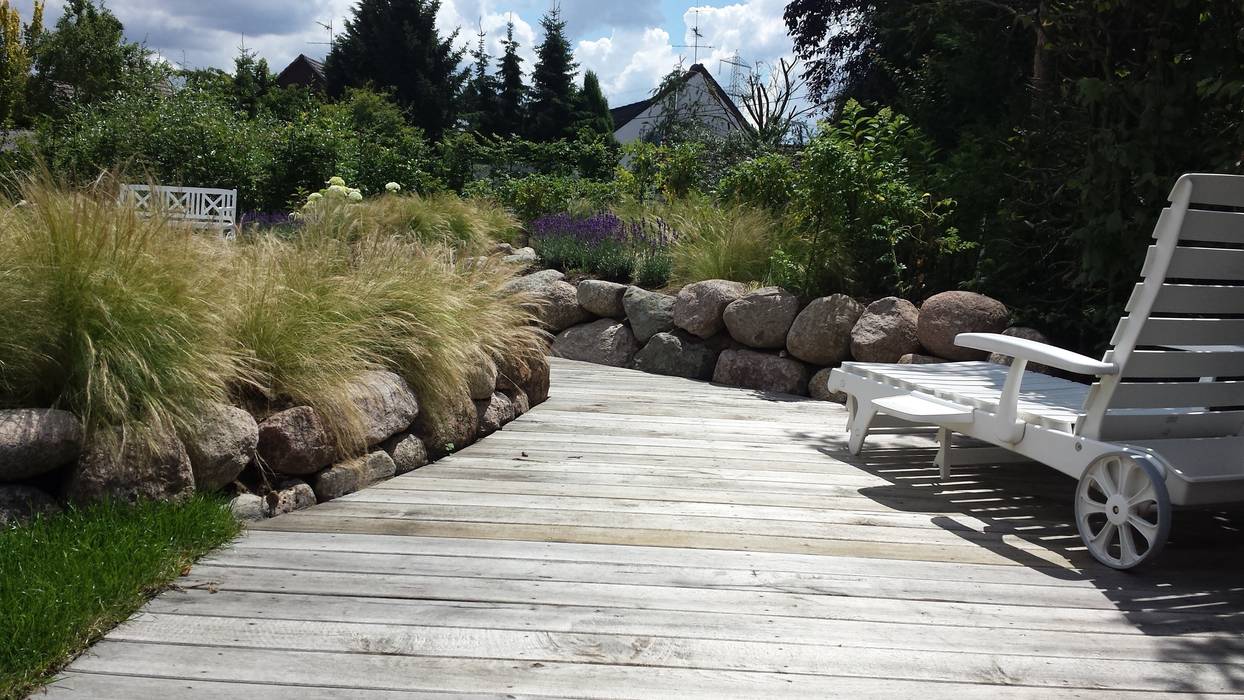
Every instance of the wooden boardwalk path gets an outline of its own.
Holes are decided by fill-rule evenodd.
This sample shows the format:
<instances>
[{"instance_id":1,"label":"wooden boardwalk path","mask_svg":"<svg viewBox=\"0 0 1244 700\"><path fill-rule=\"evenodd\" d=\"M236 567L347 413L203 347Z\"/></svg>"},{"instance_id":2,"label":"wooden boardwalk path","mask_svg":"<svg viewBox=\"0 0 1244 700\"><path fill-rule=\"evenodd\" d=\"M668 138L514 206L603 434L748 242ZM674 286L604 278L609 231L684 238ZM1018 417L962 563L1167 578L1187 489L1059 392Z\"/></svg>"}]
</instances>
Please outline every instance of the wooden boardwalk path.
<instances>
[{"instance_id":1,"label":"wooden boardwalk path","mask_svg":"<svg viewBox=\"0 0 1244 700\"><path fill-rule=\"evenodd\" d=\"M1161 567L1139 575L1122 575L1088 562L1071 525L1071 481L1033 465L960 469L949 482L939 483L929 438L909 435L879 436L858 460L846 454L842 406L556 360L551 400L498 433L442 462L336 501L256 525L237 544L202 561L181 582L75 662L49 694L69 698L401 698L445 695L638 698L901 697L945 698L1200 696L1244 692L1244 537L1223 514L1182 513Z\"/></svg>"}]
</instances>

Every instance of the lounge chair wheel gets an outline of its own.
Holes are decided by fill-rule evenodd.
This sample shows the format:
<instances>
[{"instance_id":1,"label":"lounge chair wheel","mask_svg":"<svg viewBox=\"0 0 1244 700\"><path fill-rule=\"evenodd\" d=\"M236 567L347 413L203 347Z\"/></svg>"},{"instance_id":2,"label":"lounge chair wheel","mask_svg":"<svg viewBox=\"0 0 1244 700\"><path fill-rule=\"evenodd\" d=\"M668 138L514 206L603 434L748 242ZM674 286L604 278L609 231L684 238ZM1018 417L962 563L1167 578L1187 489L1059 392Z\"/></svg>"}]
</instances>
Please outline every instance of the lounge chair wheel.
<instances>
[{"instance_id":1,"label":"lounge chair wheel","mask_svg":"<svg viewBox=\"0 0 1244 700\"><path fill-rule=\"evenodd\" d=\"M1080 479L1076 493L1075 514L1080 536L1095 559L1110 567L1121 570L1130 569L1151 560L1161 551L1169 534L1172 509L1161 470L1150 460L1142 456L1118 453L1101 456L1087 468Z\"/></svg>"}]
</instances>

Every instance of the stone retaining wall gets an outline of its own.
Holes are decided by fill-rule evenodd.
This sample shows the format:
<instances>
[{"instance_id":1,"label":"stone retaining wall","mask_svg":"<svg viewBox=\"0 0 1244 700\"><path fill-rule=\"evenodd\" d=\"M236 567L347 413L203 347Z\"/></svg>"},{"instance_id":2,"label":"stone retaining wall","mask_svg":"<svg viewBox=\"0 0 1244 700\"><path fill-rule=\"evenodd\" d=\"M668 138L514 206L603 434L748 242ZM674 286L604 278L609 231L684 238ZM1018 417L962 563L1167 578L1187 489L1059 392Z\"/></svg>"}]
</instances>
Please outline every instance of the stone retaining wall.
<instances>
[{"instance_id":1,"label":"stone retaining wall","mask_svg":"<svg viewBox=\"0 0 1244 700\"><path fill-rule=\"evenodd\" d=\"M421 409L418 398L402 378L390 372L373 372L361 377L349 394L365 419L366 453L343 460L321 417L309 406L293 406L272 414L255 416L236 406L212 405L205 408L194 431L157 441L156 449L142 449L134 442L117 451L85 439L80 421L70 412L52 409L0 410L0 525L59 509L65 503L86 504L107 498L131 501L142 498L176 501L196 492L232 492L234 513L245 520L272 517L351 493L378 481L414 470L497 430L548 397L549 369L546 357L507 360L499 367L488 361L474 368L469 395L452 402L447 419L433 423Z\"/></svg>"},{"instance_id":2,"label":"stone retaining wall","mask_svg":"<svg viewBox=\"0 0 1244 700\"><path fill-rule=\"evenodd\" d=\"M712 280L692 284L671 295L599 280L584 280L572 286L559 271L543 270L514 281L514 288L533 293L543 301L539 314L543 326L556 335L551 352L558 357L767 391L830 399L825 381L831 369L848 360L890 363L919 363L967 360L1001 359L953 345L955 335L966 332L999 332L1039 339L1041 334L1027 328L1008 328L1009 314L1003 303L983 295L958 290L930 297L920 308L903 299L888 297L865 305L841 293L805 302L784 289L772 287L751 290L736 281Z\"/></svg>"}]
</instances>

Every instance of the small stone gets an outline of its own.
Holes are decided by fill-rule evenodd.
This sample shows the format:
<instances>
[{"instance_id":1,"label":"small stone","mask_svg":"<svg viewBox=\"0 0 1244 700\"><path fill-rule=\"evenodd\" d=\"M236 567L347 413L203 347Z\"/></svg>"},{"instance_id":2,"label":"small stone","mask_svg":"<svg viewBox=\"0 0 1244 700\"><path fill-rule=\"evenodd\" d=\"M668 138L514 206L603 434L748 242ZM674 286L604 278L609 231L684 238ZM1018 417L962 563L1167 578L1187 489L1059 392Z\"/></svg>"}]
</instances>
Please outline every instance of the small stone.
<instances>
[{"instance_id":1,"label":"small stone","mask_svg":"<svg viewBox=\"0 0 1244 700\"><path fill-rule=\"evenodd\" d=\"M396 472L396 465L390 456L383 450L378 450L367 455L334 465L317 475L314 482L314 493L319 502L325 502L360 490L370 485L393 477Z\"/></svg>"},{"instance_id":2,"label":"small stone","mask_svg":"<svg viewBox=\"0 0 1244 700\"><path fill-rule=\"evenodd\" d=\"M0 411L0 481L9 482L20 481L43 474L73 462L81 453L83 445L83 432L81 423L75 415L66 411L51 409L14 409Z\"/></svg>"},{"instance_id":3,"label":"small stone","mask_svg":"<svg viewBox=\"0 0 1244 700\"><path fill-rule=\"evenodd\" d=\"M820 370L814 374L809 382L808 391L810 397L816 400L829 401L842 404L846 403L847 397L845 393L837 391L830 391L828 384L833 368L826 368Z\"/></svg>"},{"instance_id":4,"label":"small stone","mask_svg":"<svg viewBox=\"0 0 1244 700\"><path fill-rule=\"evenodd\" d=\"M706 342L682 330L677 331L656 334L635 356L634 365L636 369L649 373L705 380L711 379L721 350L715 350Z\"/></svg>"},{"instance_id":5,"label":"small stone","mask_svg":"<svg viewBox=\"0 0 1244 700\"><path fill-rule=\"evenodd\" d=\"M274 517L314 506L317 502L313 489L306 482L299 479L289 479L278 484L277 488L265 496L264 513L267 517Z\"/></svg>"},{"instance_id":6,"label":"small stone","mask_svg":"<svg viewBox=\"0 0 1244 700\"><path fill-rule=\"evenodd\" d=\"M798 359L815 365L826 366L836 365L850 358L851 332L864 310L863 306L850 297L842 294L836 294L814 300L797 315L786 338L786 346L791 355Z\"/></svg>"},{"instance_id":7,"label":"small stone","mask_svg":"<svg viewBox=\"0 0 1244 700\"><path fill-rule=\"evenodd\" d=\"M192 495L195 489L193 469L184 445L175 435L157 435L146 441L133 436L123 439L117 431L98 435L82 454L66 486L66 498L71 503L88 504L110 499L131 503L141 500L180 501Z\"/></svg>"},{"instance_id":8,"label":"small stone","mask_svg":"<svg viewBox=\"0 0 1244 700\"><path fill-rule=\"evenodd\" d=\"M265 500L259 496L247 493L248 494L240 494L232 499L229 504L229 508L236 519L243 522L261 520L267 517L266 512Z\"/></svg>"},{"instance_id":9,"label":"small stone","mask_svg":"<svg viewBox=\"0 0 1244 700\"><path fill-rule=\"evenodd\" d=\"M776 355L743 349L723 351L715 368L713 379L715 383L763 391L788 394L803 395L807 392L810 374L808 367L797 360Z\"/></svg>"},{"instance_id":10,"label":"small stone","mask_svg":"<svg viewBox=\"0 0 1244 700\"><path fill-rule=\"evenodd\" d=\"M702 338L708 338L722 331L724 327L724 313L727 306L741 297L747 292L747 286L741 283L725 280L708 280L688 285L681 290L676 298L674 306L674 325Z\"/></svg>"},{"instance_id":11,"label":"small stone","mask_svg":"<svg viewBox=\"0 0 1244 700\"><path fill-rule=\"evenodd\" d=\"M504 256L502 260L507 263L526 265L533 265L538 261L538 256L535 250L530 247L527 247L514 250L512 254Z\"/></svg>"},{"instance_id":12,"label":"small stone","mask_svg":"<svg viewBox=\"0 0 1244 700\"><path fill-rule=\"evenodd\" d=\"M1009 312L1001 302L984 295L963 291L952 291L935 295L924 302L919 313L918 337L920 344L933 355L956 361L983 360L988 356L985 352L957 346L954 341L960 333L999 333L1007 327Z\"/></svg>"},{"instance_id":13,"label":"small stone","mask_svg":"<svg viewBox=\"0 0 1244 700\"><path fill-rule=\"evenodd\" d=\"M294 408L272 415L259 424L258 456L263 464L277 473L296 476L313 474L332 462L335 452L333 443L320 417L312 408L304 406Z\"/></svg>"},{"instance_id":14,"label":"small stone","mask_svg":"<svg viewBox=\"0 0 1244 700\"><path fill-rule=\"evenodd\" d=\"M383 449L388 453L395 465L395 474L400 475L413 471L424 466L429 462L427 449L422 440L415 435L403 434L392 438L383 445Z\"/></svg>"},{"instance_id":15,"label":"small stone","mask_svg":"<svg viewBox=\"0 0 1244 700\"><path fill-rule=\"evenodd\" d=\"M914 305L907 301L896 297L887 297L870 304L861 316L850 334L852 355L859 362L895 363L905 355L916 353L920 347L917 335L918 311Z\"/></svg>"},{"instance_id":16,"label":"small stone","mask_svg":"<svg viewBox=\"0 0 1244 700\"><path fill-rule=\"evenodd\" d=\"M0 486L0 527L23 524L40 515L52 515L60 512L61 508L51 496L32 486L6 484Z\"/></svg>"},{"instance_id":17,"label":"small stone","mask_svg":"<svg viewBox=\"0 0 1244 700\"><path fill-rule=\"evenodd\" d=\"M628 288L623 297L625 315L631 326L633 334L639 343L646 343L657 333L670 331L674 329L673 309L676 299L672 296L649 291L633 286Z\"/></svg>"},{"instance_id":18,"label":"small stone","mask_svg":"<svg viewBox=\"0 0 1244 700\"><path fill-rule=\"evenodd\" d=\"M577 287L577 295L580 306L596 316L621 319L625 317L623 298L628 288L626 285L600 280L582 280Z\"/></svg>"},{"instance_id":19,"label":"small stone","mask_svg":"<svg viewBox=\"0 0 1244 700\"><path fill-rule=\"evenodd\" d=\"M731 336L739 342L750 347L764 349L780 349L786 346L788 333L800 309L799 300L795 295L776 287L766 287L748 293L732 302L725 308L723 320Z\"/></svg>"},{"instance_id":20,"label":"small stone","mask_svg":"<svg viewBox=\"0 0 1244 700\"><path fill-rule=\"evenodd\" d=\"M511 255L515 254L515 250L512 244L503 242L499 242L493 245L491 252L492 255Z\"/></svg>"},{"instance_id":21,"label":"small stone","mask_svg":"<svg viewBox=\"0 0 1244 700\"><path fill-rule=\"evenodd\" d=\"M640 347L630 328L620 322L610 319L601 319L594 322L571 328L558 335L554 341L553 350L554 356L567 359L617 367L624 367L628 366Z\"/></svg>"},{"instance_id":22,"label":"small stone","mask_svg":"<svg viewBox=\"0 0 1244 700\"><path fill-rule=\"evenodd\" d=\"M510 398L515 410L515 418L520 417L529 411L531 407L527 394L521 390L515 390L511 393L507 394Z\"/></svg>"},{"instance_id":23,"label":"small stone","mask_svg":"<svg viewBox=\"0 0 1244 700\"><path fill-rule=\"evenodd\" d=\"M259 434L258 425L252 416L244 410L229 405L212 403L203 406L194 425L184 436L184 443L192 465L196 488L199 492L210 492L218 490L234 481L243 470L256 457Z\"/></svg>"}]
</instances>

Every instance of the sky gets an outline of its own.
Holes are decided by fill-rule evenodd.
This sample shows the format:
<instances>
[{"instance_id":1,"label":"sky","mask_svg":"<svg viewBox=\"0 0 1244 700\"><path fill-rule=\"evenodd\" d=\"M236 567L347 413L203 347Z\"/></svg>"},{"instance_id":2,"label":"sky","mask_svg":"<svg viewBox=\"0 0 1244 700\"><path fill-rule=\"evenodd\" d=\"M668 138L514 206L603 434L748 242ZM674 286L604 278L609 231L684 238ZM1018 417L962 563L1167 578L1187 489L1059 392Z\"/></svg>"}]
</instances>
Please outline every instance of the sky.
<instances>
[{"instance_id":1,"label":"sky","mask_svg":"<svg viewBox=\"0 0 1244 700\"><path fill-rule=\"evenodd\" d=\"M663 76L681 61L686 68L693 62L693 49L678 46L694 44L691 27L698 25L702 34L700 60L729 91L735 68L724 62L737 55L748 65L761 61L771 63L791 55L791 44L781 17L787 0L741 0L693 3L685 0L561 0L561 8L581 70L595 70L613 107L647 98ZM215 67L230 70L240 45L257 52L277 73L301 52L320 59L327 53L328 32L316 22L333 23L339 31L357 0L108 0L106 4L125 25L128 39L144 43L172 63L190 68ZM534 64L534 46L540 39L539 21L552 0L443 0L437 23L445 33L462 26L459 42L473 44L480 26L487 33L490 53L498 55L507 20L512 17L527 70ZM49 0L45 19L50 26L60 14L61 0ZM32 0L16 0L15 6L29 19Z\"/></svg>"}]
</instances>

